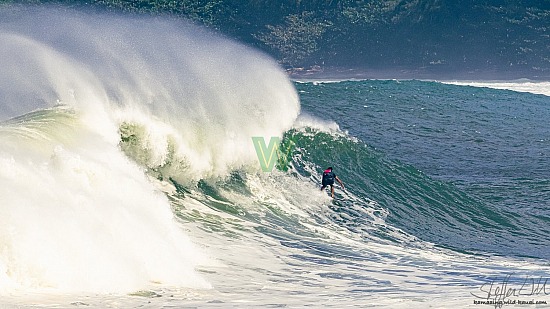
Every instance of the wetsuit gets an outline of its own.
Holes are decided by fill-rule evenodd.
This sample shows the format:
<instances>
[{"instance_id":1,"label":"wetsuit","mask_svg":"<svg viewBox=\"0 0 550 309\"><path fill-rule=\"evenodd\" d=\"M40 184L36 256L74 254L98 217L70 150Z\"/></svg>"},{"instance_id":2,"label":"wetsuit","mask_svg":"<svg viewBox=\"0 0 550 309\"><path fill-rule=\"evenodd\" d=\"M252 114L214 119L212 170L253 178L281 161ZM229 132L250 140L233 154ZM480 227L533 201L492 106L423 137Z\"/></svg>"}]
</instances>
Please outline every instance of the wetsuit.
<instances>
[{"instance_id":1,"label":"wetsuit","mask_svg":"<svg viewBox=\"0 0 550 309\"><path fill-rule=\"evenodd\" d=\"M328 169L323 172L322 185L324 186L331 185L331 187L334 183L336 176L331 170Z\"/></svg>"}]
</instances>

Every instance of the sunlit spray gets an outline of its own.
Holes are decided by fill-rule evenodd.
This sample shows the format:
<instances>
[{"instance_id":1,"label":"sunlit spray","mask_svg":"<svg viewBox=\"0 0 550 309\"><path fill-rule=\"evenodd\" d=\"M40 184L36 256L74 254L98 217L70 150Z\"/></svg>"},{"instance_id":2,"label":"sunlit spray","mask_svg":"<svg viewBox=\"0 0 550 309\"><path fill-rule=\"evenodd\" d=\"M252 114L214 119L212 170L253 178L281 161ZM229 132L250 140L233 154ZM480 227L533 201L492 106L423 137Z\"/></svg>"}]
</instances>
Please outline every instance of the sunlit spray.
<instances>
[{"instance_id":1,"label":"sunlit spray","mask_svg":"<svg viewBox=\"0 0 550 309\"><path fill-rule=\"evenodd\" d=\"M299 104L293 85L275 63L264 55L180 21L150 18L131 18L40 9L4 9L0 16L0 95L0 288L46 288L64 291L128 292L155 282L193 288L207 288L211 285L195 272L195 267L209 261L174 220L167 198L152 185L145 175L148 169L162 169L166 176L189 183L205 177L223 176L233 169L247 164L259 170L256 153L250 140L252 136L279 136L293 124L299 112Z\"/></svg>"}]
</instances>

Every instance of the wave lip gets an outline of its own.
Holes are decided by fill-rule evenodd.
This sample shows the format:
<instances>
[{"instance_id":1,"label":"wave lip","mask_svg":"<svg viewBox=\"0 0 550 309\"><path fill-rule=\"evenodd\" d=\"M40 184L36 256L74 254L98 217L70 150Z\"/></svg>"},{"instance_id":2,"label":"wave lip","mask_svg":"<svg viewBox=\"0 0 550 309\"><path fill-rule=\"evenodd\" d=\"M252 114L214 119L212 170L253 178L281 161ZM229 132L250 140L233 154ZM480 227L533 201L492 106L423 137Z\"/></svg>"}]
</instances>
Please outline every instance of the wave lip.
<instances>
[{"instance_id":1,"label":"wave lip","mask_svg":"<svg viewBox=\"0 0 550 309\"><path fill-rule=\"evenodd\" d=\"M130 123L143 128L146 140L149 136L171 141L175 149L153 149L154 160L162 160L170 150L190 169L194 178L224 175L234 167L249 164L257 159L254 148L250 140L252 136L281 136L285 130L291 127L300 111L299 99L293 85L277 64L265 55L181 21L167 19L128 17L37 9L30 9L25 13L18 12L17 21L0 24L0 38L11 44L16 44L14 48L0 48L0 56L14 61L0 64L3 74L0 80L0 90L6 101L0 111L0 120L18 116L40 108L49 108L58 101L73 106L87 118L87 124L115 143L120 139L115 128L124 123ZM143 147L165 147L167 143L144 142ZM16 56L17 50L28 51ZM9 10L0 15L9 15Z\"/></svg>"}]
</instances>

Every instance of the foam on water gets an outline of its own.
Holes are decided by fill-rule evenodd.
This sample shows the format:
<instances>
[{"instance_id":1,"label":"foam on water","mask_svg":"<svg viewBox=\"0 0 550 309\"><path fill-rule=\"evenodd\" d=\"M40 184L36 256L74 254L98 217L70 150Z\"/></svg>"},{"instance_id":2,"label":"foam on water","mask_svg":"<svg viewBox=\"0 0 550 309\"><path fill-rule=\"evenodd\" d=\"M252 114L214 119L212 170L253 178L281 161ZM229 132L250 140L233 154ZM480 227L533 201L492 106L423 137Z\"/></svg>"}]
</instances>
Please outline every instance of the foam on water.
<instances>
[{"instance_id":1,"label":"foam on water","mask_svg":"<svg viewBox=\"0 0 550 309\"><path fill-rule=\"evenodd\" d=\"M67 117L63 126L68 126L71 131L61 130L66 142L61 141L55 137L55 129L39 138L21 134L21 127L32 127L33 120L21 120L14 124L4 126L0 135L5 142L0 152L0 201L0 242L2 246L0 253L0 290L5 292L11 289L51 289L58 292L65 291L127 292L158 282L165 284L201 288L210 287L209 283L195 273L194 268L201 263L209 263L207 259L181 230L174 220L166 197L154 189L137 166L131 162L115 147L96 134L88 131L75 118Z\"/></svg>"},{"instance_id":2,"label":"foam on water","mask_svg":"<svg viewBox=\"0 0 550 309\"><path fill-rule=\"evenodd\" d=\"M416 306L465 307L488 277L507 273L536 274L548 272L548 266L533 260L452 251L422 240L391 225L388 219L397 206L368 199L374 193L352 183L340 201L333 201L318 189L320 165L334 159L322 154L345 154L350 161L339 169L359 173L359 166L378 164L368 161L373 150L341 130L339 124L300 114L300 107L294 87L276 64L265 56L181 22L166 19L132 18L44 10L0 11L0 58L11 60L0 62L0 237L0 290L5 296L0 301L2 307L143 307L148 308L195 306L204 308L297 306L410 308ZM281 136L285 133L316 142L297 146L290 172L261 173L251 136ZM380 176L379 192L389 189L382 182L404 167L391 161ZM314 152L324 157L307 160L307 154ZM422 189L425 183L406 183Z\"/></svg>"},{"instance_id":3,"label":"foam on water","mask_svg":"<svg viewBox=\"0 0 550 309\"><path fill-rule=\"evenodd\" d=\"M55 291L128 292L156 283L185 287L207 288L211 285L194 271L198 265L210 264L209 260L186 235L174 219L167 199L144 174L144 169L166 166L165 174L190 183L204 177L222 176L235 167L249 164L257 160L250 136L280 136L294 121L299 111L299 103L292 85L277 65L263 55L179 21L149 18L129 18L43 9L8 9L0 10L0 58L10 60L0 62L0 133L1 139L0 158L0 286L4 292L13 289L51 289ZM120 148L121 133L135 142L132 146L142 157L131 160Z\"/></svg>"},{"instance_id":4,"label":"foam on water","mask_svg":"<svg viewBox=\"0 0 550 309\"><path fill-rule=\"evenodd\" d=\"M446 81L442 83L466 86L481 87L510 90L520 92L527 92L537 94L542 94L550 97L550 82L535 81L527 80L519 80L515 81Z\"/></svg>"}]
</instances>

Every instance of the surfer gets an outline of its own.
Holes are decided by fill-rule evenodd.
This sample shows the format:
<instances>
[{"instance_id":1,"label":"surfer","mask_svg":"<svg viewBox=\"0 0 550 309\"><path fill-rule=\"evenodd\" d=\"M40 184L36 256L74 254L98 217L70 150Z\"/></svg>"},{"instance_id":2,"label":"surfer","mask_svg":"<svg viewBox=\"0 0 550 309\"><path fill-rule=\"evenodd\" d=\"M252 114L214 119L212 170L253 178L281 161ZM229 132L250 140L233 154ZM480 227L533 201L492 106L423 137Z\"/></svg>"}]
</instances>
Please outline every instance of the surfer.
<instances>
[{"instance_id":1,"label":"surfer","mask_svg":"<svg viewBox=\"0 0 550 309\"><path fill-rule=\"evenodd\" d=\"M334 182L336 179L341 186L344 191L345 189L343 182L335 175L336 174L332 171L332 167L328 167L323 173L322 184L321 191L322 191L328 186L332 187L331 188L331 197L334 198Z\"/></svg>"}]
</instances>

